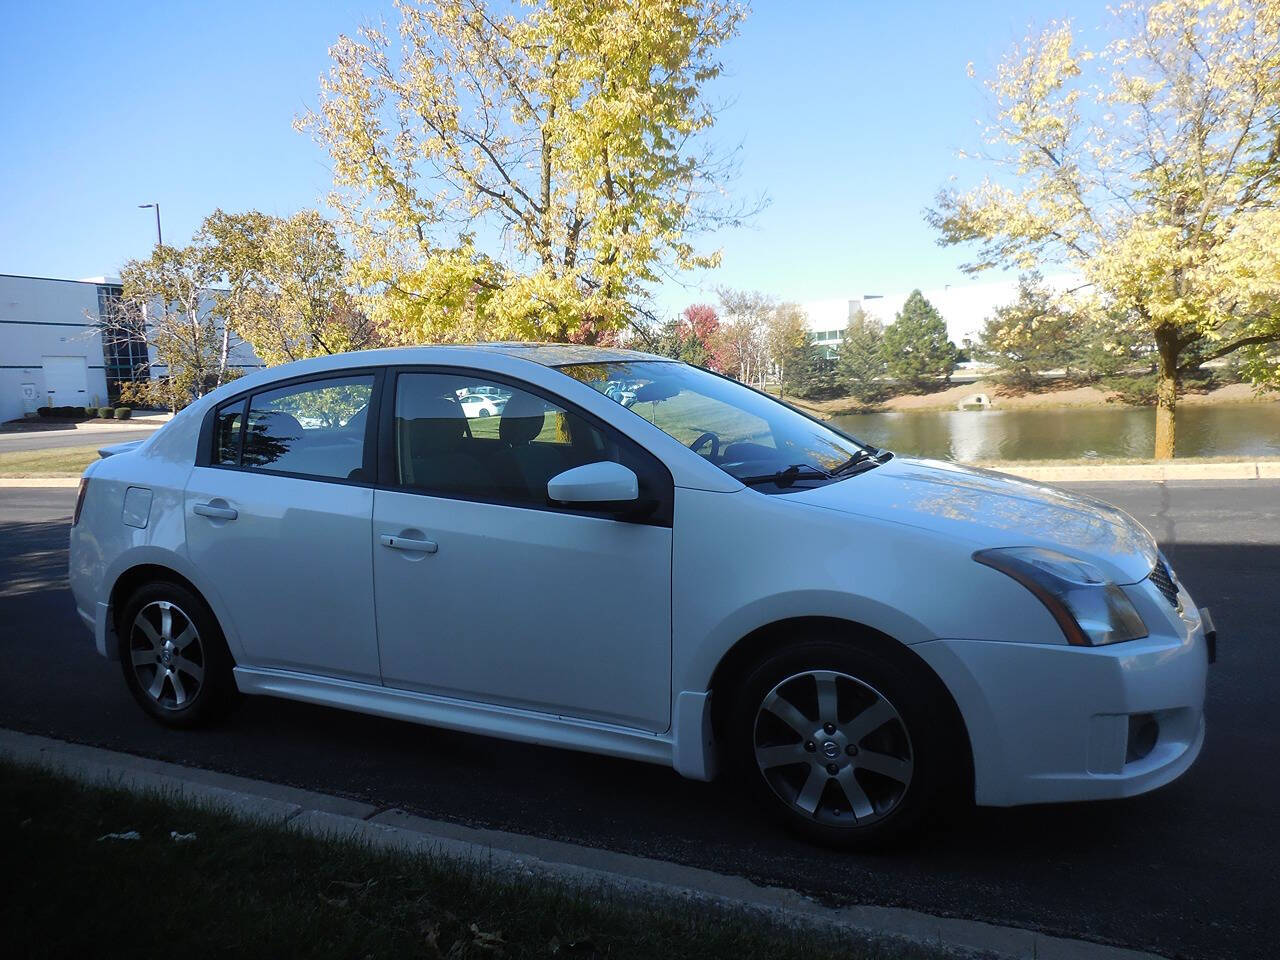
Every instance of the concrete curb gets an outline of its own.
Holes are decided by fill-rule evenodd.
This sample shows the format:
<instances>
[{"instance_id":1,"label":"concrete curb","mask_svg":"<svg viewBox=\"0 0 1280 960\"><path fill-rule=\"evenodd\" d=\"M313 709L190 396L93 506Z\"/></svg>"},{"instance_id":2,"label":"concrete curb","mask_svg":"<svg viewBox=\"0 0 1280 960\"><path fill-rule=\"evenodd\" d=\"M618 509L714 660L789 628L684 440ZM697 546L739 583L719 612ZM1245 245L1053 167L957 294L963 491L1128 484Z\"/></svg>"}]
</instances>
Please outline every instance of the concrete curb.
<instances>
[{"instance_id":1,"label":"concrete curb","mask_svg":"<svg viewBox=\"0 0 1280 960\"><path fill-rule=\"evenodd\" d=\"M1037 466L1032 463L1011 464L995 466L990 469L1028 479L1043 482L1112 482L1145 481L1151 482L1280 479L1280 461L1240 462L1175 463L1074 465L1058 466Z\"/></svg>"},{"instance_id":2,"label":"concrete curb","mask_svg":"<svg viewBox=\"0 0 1280 960\"><path fill-rule=\"evenodd\" d=\"M1153 954L974 921L933 916L909 909L869 906L827 907L787 889L760 887L742 878L672 863L517 834L472 828L295 788L7 730L0 730L0 755L57 771L83 782L120 787L137 792L163 792L265 822L285 825L314 836L353 838L381 848L461 859L500 873L531 876L621 896L697 898L711 903L758 912L779 921L845 931L873 940L886 938L966 955L976 954L1010 960L1162 960Z\"/></svg>"}]
</instances>

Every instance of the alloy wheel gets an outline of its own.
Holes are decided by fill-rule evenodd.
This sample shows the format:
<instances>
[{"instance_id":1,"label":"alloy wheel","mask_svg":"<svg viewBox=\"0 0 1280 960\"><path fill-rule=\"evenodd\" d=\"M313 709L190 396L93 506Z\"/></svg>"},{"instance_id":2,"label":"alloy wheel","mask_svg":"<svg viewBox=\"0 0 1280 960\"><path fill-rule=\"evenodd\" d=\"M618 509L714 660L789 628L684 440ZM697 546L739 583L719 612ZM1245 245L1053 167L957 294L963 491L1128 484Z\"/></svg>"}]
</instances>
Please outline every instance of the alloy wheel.
<instances>
[{"instance_id":1,"label":"alloy wheel","mask_svg":"<svg viewBox=\"0 0 1280 960\"><path fill-rule=\"evenodd\" d=\"M181 608L169 601L152 601L139 610L131 626L129 647L133 669L142 690L159 706L168 710L182 709L194 701L204 684L206 662L204 649L196 625Z\"/></svg>"},{"instance_id":2,"label":"alloy wheel","mask_svg":"<svg viewBox=\"0 0 1280 960\"><path fill-rule=\"evenodd\" d=\"M758 769L774 793L797 814L827 825L862 826L882 819L897 809L911 782L914 768L913 753L906 726L894 705L872 686L848 674L827 670L810 670L786 678L765 695L755 717L753 748Z\"/></svg>"}]
</instances>

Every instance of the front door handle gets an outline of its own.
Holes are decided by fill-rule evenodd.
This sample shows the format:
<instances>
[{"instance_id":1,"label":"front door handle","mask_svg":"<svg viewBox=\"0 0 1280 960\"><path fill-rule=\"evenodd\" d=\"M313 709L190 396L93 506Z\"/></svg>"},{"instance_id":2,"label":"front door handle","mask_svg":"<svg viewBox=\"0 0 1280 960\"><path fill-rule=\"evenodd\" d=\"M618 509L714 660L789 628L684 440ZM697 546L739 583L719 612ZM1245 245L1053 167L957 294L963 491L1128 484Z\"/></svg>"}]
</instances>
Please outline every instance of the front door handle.
<instances>
[{"instance_id":1,"label":"front door handle","mask_svg":"<svg viewBox=\"0 0 1280 960\"><path fill-rule=\"evenodd\" d=\"M438 552L438 544L433 541L422 539L415 539L384 534L379 538L382 545L391 549L432 554Z\"/></svg>"},{"instance_id":2,"label":"front door handle","mask_svg":"<svg viewBox=\"0 0 1280 960\"><path fill-rule=\"evenodd\" d=\"M197 503L192 508L194 513L205 517L227 521L234 520L238 517L238 510L224 505L219 505L216 501L209 503Z\"/></svg>"}]
</instances>

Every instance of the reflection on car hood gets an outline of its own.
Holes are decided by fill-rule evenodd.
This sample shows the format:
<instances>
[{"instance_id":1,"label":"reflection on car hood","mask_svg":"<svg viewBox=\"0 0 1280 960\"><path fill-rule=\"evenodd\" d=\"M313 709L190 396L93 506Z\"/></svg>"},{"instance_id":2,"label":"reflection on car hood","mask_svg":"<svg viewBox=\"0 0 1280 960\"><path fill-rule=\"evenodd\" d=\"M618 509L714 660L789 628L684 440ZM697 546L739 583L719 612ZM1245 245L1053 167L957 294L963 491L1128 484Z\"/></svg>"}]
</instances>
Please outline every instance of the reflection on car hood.
<instances>
[{"instance_id":1,"label":"reflection on car hood","mask_svg":"<svg viewBox=\"0 0 1280 960\"><path fill-rule=\"evenodd\" d=\"M788 498L835 510L930 529L973 542L975 549L1011 546L1045 546L1093 563L1118 584L1136 582L1149 575L1157 556L1155 543L1144 528L1121 510L1104 502L994 472L942 462L895 457L880 467L842 481L790 494Z\"/></svg>"}]
</instances>

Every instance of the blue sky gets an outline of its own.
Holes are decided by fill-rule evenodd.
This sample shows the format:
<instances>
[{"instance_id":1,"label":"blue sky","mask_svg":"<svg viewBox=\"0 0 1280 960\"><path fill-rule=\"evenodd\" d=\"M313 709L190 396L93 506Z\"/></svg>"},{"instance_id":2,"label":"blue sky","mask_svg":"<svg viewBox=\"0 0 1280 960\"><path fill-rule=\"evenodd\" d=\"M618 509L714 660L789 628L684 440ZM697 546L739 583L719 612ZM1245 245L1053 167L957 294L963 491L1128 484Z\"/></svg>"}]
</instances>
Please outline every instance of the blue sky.
<instances>
[{"instance_id":1,"label":"blue sky","mask_svg":"<svg viewBox=\"0 0 1280 960\"><path fill-rule=\"evenodd\" d=\"M114 273L124 260L146 254L154 240L152 212L136 204L160 201L166 242L184 242L211 209L258 209L282 215L319 203L330 185L325 155L290 123L315 97L332 40L369 17L392 17L391 3L380 0L224 2L213 6L182 2L117 4L3 4L0 27L7 39L0 75L4 146L0 151L0 272L74 278ZM725 144L742 143L742 176L733 188L746 196L768 194L771 204L751 227L704 238L703 247L724 249L724 265L687 288L670 283L657 297L662 308L678 310L724 283L802 301L964 283L961 251L939 248L920 213L951 174L969 175L974 162L956 160L956 149L975 146L984 102L979 82L966 77L966 64L973 60L980 77L1031 24L1071 15L1086 29L1104 21L1104 1L909 3L759 0L741 35L723 52L728 74L718 82L717 95L733 99L714 135Z\"/></svg>"}]
</instances>

